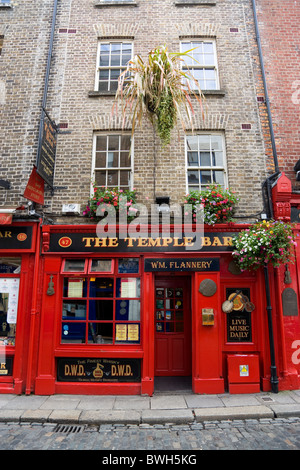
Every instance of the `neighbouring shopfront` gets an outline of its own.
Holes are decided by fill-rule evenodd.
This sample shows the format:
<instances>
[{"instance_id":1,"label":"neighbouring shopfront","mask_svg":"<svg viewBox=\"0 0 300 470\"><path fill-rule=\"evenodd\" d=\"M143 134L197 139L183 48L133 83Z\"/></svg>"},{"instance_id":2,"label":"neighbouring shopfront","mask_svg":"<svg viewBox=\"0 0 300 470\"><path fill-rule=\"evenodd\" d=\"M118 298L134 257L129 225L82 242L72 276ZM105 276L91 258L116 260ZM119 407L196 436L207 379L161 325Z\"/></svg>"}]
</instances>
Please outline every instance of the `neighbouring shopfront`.
<instances>
[{"instance_id":1,"label":"neighbouring shopfront","mask_svg":"<svg viewBox=\"0 0 300 470\"><path fill-rule=\"evenodd\" d=\"M262 272L239 272L232 260L232 236L246 226L231 224L206 229L202 239L202 248L193 250L193 237L162 236L135 238L114 237L98 238L94 225L70 226L42 226L42 241L43 276L38 360L35 387L35 394L71 393L78 394L154 394L157 377L190 377L193 393L221 393L228 390L232 393L249 393L270 390L270 357L264 281ZM284 327L278 306L281 301L281 291L276 291L275 278L271 276L276 356L280 374L284 367ZM226 301L232 302L230 310L226 309ZM296 372L294 382L299 379Z\"/></svg>"},{"instance_id":2,"label":"neighbouring shopfront","mask_svg":"<svg viewBox=\"0 0 300 470\"><path fill-rule=\"evenodd\" d=\"M1 356L0 365L0 393L13 393L20 394L26 391L27 382L30 382L31 367L34 346L33 341L34 322L36 315L38 263L39 257L39 241L40 237L39 222L14 222L8 225L0 225L0 352Z\"/></svg>"}]
</instances>

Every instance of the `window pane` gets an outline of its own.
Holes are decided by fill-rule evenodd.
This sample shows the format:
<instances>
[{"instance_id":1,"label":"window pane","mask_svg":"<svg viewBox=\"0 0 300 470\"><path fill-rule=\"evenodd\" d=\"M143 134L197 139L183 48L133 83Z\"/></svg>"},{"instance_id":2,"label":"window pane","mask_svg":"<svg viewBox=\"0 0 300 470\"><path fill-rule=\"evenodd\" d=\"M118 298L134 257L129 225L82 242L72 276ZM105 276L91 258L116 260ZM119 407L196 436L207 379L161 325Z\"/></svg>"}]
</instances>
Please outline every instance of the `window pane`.
<instances>
[{"instance_id":1,"label":"window pane","mask_svg":"<svg viewBox=\"0 0 300 470\"><path fill-rule=\"evenodd\" d=\"M108 150L119 150L119 136L117 135L112 135L108 136Z\"/></svg>"},{"instance_id":2,"label":"window pane","mask_svg":"<svg viewBox=\"0 0 300 470\"><path fill-rule=\"evenodd\" d=\"M199 165L198 160L198 153L196 152L188 152L188 166L197 166Z\"/></svg>"},{"instance_id":3,"label":"window pane","mask_svg":"<svg viewBox=\"0 0 300 470\"><path fill-rule=\"evenodd\" d=\"M107 141L107 137L105 136L97 136L96 143L96 151L106 151L107 147L106 149Z\"/></svg>"},{"instance_id":4,"label":"window pane","mask_svg":"<svg viewBox=\"0 0 300 470\"><path fill-rule=\"evenodd\" d=\"M221 171L213 171L213 181L216 183L222 185L220 186L224 186L224 173Z\"/></svg>"},{"instance_id":5,"label":"window pane","mask_svg":"<svg viewBox=\"0 0 300 470\"><path fill-rule=\"evenodd\" d=\"M204 65L214 65L214 55L212 54L205 54L204 57Z\"/></svg>"},{"instance_id":6,"label":"window pane","mask_svg":"<svg viewBox=\"0 0 300 470\"><path fill-rule=\"evenodd\" d=\"M198 171L188 171L188 183L191 184L199 184L199 176Z\"/></svg>"},{"instance_id":7,"label":"window pane","mask_svg":"<svg viewBox=\"0 0 300 470\"><path fill-rule=\"evenodd\" d=\"M86 297L87 293L87 284L86 279L70 278L65 278L64 280L63 291L63 295L64 297L75 298L79 298Z\"/></svg>"},{"instance_id":8,"label":"window pane","mask_svg":"<svg viewBox=\"0 0 300 470\"><path fill-rule=\"evenodd\" d=\"M202 171L200 172L201 176L201 184L211 184L211 172L209 171Z\"/></svg>"},{"instance_id":9,"label":"window pane","mask_svg":"<svg viewBox=\"0 0 300 470\"><path fill-rule=\"evenodd\" d=\"M90 297L113 297L114 283L114 279L108 278L96 278L95 280L91 280L90 283L90 294L89 292Z\"/></svg>"},{"instance_id":10,"label":"window pane","mask_svg":"<svg viewBox=\"0 0 300 470\"><path fill-rule=\"evenodd\" d=\"M0 273L16 273L14 274L20 273L21 269L21 258L9 258L3 257L1 258L0 259Z\"/></svg>"},{"instance_id":11,"label":"window pane","mask_svg":"<svg viewBox=\"0 0 300 470\"><path fill-rule=\"evenodd\" d=\"M96 171L95 174L95 182L97 186L106 186L106 172L104 171Z\"/></svg>"},{"instance_id":12,"label":"window pane","mask_svg":"<svg viewBox=\"0 0 300 470\"><path fill-rule=\"evenodd\" d=\"M86 323L81 322L83 323L78 322L70 323L71 322L65 323L63 321L62 326L62 335L61 339L62 343L85 343Z\"/></svg>"},{"instance_id":13,"label":"window pane","mask_svg":"<svg viewBox=\"0 0 300 470\"><path fill-rule=\"evenodd\" d=\"M200 155L200 166L211 166L210 156L210 152L201 152Z\"/></svg>"},{"instance_id":14,"label":"window pane","mask_svg":"<svg viewBox=\"0 0 300 470\"><path fill-rule=\"evenodd\" d=\"M211 141L212 149L215 150L222 150L223 146L223 143L222 136L218 135L212 135L211 137Z\"/></svg>"},{"instance_id":15,"label":"window pane","mask_svg":"<svg viewBox=\"0 0 300 470\"><path fill-rule=\"evenodd\" d=\"M117 279L117 286L116 295L117 297L126 298L136 298L140 297L140 279L138 278L121 278Z\"/></svg>"},{"instance_id":16,"label":"window pane","mask_svg":"<svg viewBox=\"0 0 300 470\"><path fill-rule=\"evenodd\" d=\"M106 168L106 153L102 152L97 152L96 155L96 160L95 164L96 168Z\"/></svg>"},{"instance_id":17,"label":"window pane","mask_svg":"<svg viewBox=\"0 0 300 470\"><path fill-rule=\"evenodd\" d=\"M210 136L208 135L200 135L198 136L199 144L199 149L202 150L210 150Z\"/></svg>"},{"instance_id":18,"label":"window pane","mask_svg":"<svg viewBox=\"0 0 300 470\"><path fill-rule=\"evenodd\" d=\"M121 152L120 155L120 167L131 167L131 161L130 154L127 152Z\"/></svg>"},{"instance_id":19,"label":"window pane","mask_svg":"<svg viewBox=\"0 0 300 470\"><path fill-rule=\"evenodd\" d=\"M122 135L121 138L121 150L130 150L131 143L131 139L130 135Z\"/></svg>"},{"instance_id":20,"label":"window pane","mask_svg":"<svg viewBox=\"0 0 300 470\"><path fill-rule=\"evenodd\" d=\"M203 49L204 53L208 54L212 54L214 53L213 44L214 43L208 43L204 42L203 45Z\"/></svg>"},{"instance_id":21,"label":"window pane","mask_svg":"<svg viewBox=\"0 0 300 470\"><path fill-rule=\"evenodd\" d=\"M130 320L139 321L140 319L140 301L138 300L117 300L116 305L116 320L121 320L125 321Z\"/></svg>"},{"instance_id":22,"label":"window pane","mask_svg":"<svg viewBox=\"0 0 300 470\"><path fill-rule=\"evenodd\" d=\"M223 161L223 153L221 152L213 152L212 155L212 162L213 166L223 166L224 162Z\"/></svg>"},{"instance_id":23,"label":"window pane","mask_svg":"<svg viewBox=\"0 0 300 470\"><path fill-rule=\"evenodd\" d=\"M198 151L198 137L196 136L190 136L188 137L187 138L187 149L191 151Z\"/></svg>"},{"instance_id":24,"label":"window pane","mask_svg":"<svg viewBox=\"0 0 300 470\"><path fill-rule=\"evenodd\" d=\"M119 259L118 264L118 273L138 273L139 271L139 259L133 258L126 258L122 259Z\"/></svg>"},{"instance_id":25,"label":"window pane","mask_svg":"<svg viewBox=\"0 0 300 470\"><path fill-rule=\"evenodd\" d=\"M69 259L65 260L64 268L64 272L83 272L85 267L85 259L71 260L67 260Z\"/></svg>"},{"instance_id":26,"label":"window pane","mask_svg":"<svg viewBox=\"0 0 300 470\"><path fill-rule=\"evenodd\" d=\"M88 343L99 344L112 344L113 342L113 324L111 323L89 323L88 334Z\"/></svg>"},{"instance_id":27,"label":"window pane","mask_svg":"<svg viewBox=\"0 0 300 470\"><path fill-rule=\"evenodd\" d=\"M107 155L107 167L110 168L114 167L114 168L118 167L118 156L119 156L118 152L108 152Z\"/></svg>"},{"instance_id":28,"label":"window pane","mask_svg":"<svg viewBox=\"0 0 300 470\"><path fill-rule=\"evenodd\" d=\"M93 259L92 261L91 268L91 272L111 272L112 270L112 260L108 259L100 259L102 260L97 259Z\"/></svg>"},{"instance_id":29,"label":"window pane","mask_svg":"<svg viewBox=\"0 0 300 470\"><path fill-rule=\"evenodd\" d=\"M108 91L109 87L109 82L107 81L99 81L98 91L103 92L104 92Z\"/></svg>"},{"instance_id":30,"label":"window pane","mask_svg":"<svg viewBox=\"0 0 300 470\"><path fill-rule=\"evenodd\" d=\"M63 307L62 314L63 319L73 320L84 319L86 318L86 302L85 300L79 301L73 302L75 301L69 301L65 300L63 303Z\"/></svg>"},{"instance_id":31,"label":"window pane","mask_svg":"<svg viewBox=\"0 0 300 470\"><path fill-rule=\"evenodd\" d=\"M108 67L109 65L109 56L108 54L104 54L100 52L100 67Z\"/></svg>"},{"instance_id":32,"label":"window pane","mask_svg":"<svg viewBox=\"0 0 300 470\"><path fill-rule=\"evenodd\" d=\"M112 186L117 187L118 185L118 172L116 171L108 171L108 177L107 182L108 186Z\"/></svg>"},{"instance_id":33,"label":"window pane","mask_svg":"<svg viewBox=\"0 0 300 470\"><path fill-rule=\"evenodd\" d=\"M113 320L113 300L106 300L102 299L100 300L90 300L89 305L89 320Z\"/></svg>"},{"instance_id":34,"label":"window pane","mask_svg":"<svg viewBox=\"0 0 300 470\"><path fill-rule=\"evenodd\" d=\"M130 172L126 171L120 171L120 186L128 186L130 183Z\"/></svg>"}]
</instances>

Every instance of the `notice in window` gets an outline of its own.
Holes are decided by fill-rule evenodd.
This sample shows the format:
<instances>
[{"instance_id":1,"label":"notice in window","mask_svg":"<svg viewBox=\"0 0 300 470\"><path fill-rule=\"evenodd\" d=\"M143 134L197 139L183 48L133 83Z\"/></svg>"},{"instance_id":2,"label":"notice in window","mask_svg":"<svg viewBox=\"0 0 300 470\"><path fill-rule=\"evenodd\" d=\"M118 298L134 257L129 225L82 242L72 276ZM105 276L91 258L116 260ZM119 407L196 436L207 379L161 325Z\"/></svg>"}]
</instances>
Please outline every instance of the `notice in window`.
<instances>
[{"instance_id":1,"label":"notice in window","mask_svg":"<svg viewBox=\"0 0 300 470\"><path fill-rule=\"evenodd\" d=\"M128 341L139 341L139 325L137 324L128 324Z\"/></svg>"},{"instance_id":2,"label":"notice in window","mask_svg":"<svg viewBox=\"0 0 300 470\"><path fill-rule=\"evenodd\" d=\"M116 324L116 341L127 341L127 325L125 324Z\"/></svg>"},{"instance_id":3,"label":"notice in window","mask_svg":"<svg viewBox=\"0 0 300 470\"><path fill-rule=\"evenodd\" d=\"M130 278L126 279L121 279L121 297L124 298L132 298L136 297L136 279L134 278Z\"/></svg>"},{"instance_id":4,"label":"notice in window","mask_svg":"<svg viewBox=\"0 0 300 470\"><path fill-rule=\"evenodd\" d=\"M17 319L18 302L19 286L19 278L0 278L0 311L7 315L7 322L12 324L16 323Z\"/></svg>"},{"instance_id":5,"label":"notice in window","mask_svg":"<svg viewBox=\"0 0 300 470\"><path fill-rule=\"evenodd\" d=\"M83 279L69 279L68 284L68 297L74 297L79 298L83 297Z\"/></svg>"}]
</instances>

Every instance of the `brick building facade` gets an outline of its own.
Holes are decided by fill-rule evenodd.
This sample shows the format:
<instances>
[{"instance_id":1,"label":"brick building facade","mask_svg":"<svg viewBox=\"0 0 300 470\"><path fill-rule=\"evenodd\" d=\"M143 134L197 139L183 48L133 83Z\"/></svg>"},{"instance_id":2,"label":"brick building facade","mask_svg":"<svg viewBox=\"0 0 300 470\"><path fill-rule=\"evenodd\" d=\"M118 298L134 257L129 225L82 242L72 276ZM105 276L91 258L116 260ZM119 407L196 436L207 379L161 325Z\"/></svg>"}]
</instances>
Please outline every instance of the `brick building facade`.
<instances>
[{"instance_id":1,"label":"brick building facade","mask_svg":"<svg viewBox=\"0 0 300 470\"><path fill-rule=\"evenodd\" d=\"M263 272L240 272L232 264L232 237L265 212L262 187L273 166L265 104L261 99L264 95L252 4L250 0L94 0L57 0L25 3L13 1L0 3L0 35L2 39L0 117L11 125L1 128L3 179L10 183L10 188L0 188L1 207L24 204L25 208L6 231L0 231L0 287L7 302L6 282L20 281L19 311L16 343L8 342L8 329L2 335L3 346L8 346L7 377L0 377L0 391L36 393L154 394L157 377L189 377L194 393L251 392L270 389L270 357ZM193 246L193 237L177 237L175 230L167 237L160 233L142 238L121 238L121 226L114 237L100 237L95 222L84 216L83 211L91 195L94 180L100 186L137 189L138 202L150 206L159 197L168 197L170 204L181 204L188 191L216 181L236 192L239 199L235 222L205 228L202 251ZM185 132L179 125L172 132L170 145L163 147L151 124L145 118L142 127L136 129L129 154L132 123L130 113L124 121L113 109L117 78L129 58L137 54L145 58L150 50L163 44L172 52L192 49L198 61L192 66L204 94L204 117L196 99L192 97L195 113L192 127L187 119ZM46 186L44 205L36 204L34 213L28 211L23 193L37 156L41 113L52 25L53 43L45 107L58 129L53 192ZM286 321L294 335L299 333L298 318L294 301L292 313L283 313L280 306L284 272L272 270L270 286L274 302L275 353L281 390L299 386L299 370L286 357L292 341L284 341ZM223 303L237 294L239 303L232 315L228 315ZM80 204L79 213L63 213L65 204ZM22 74L18 75L14 58L21 51L18 61ZM17 321L7 309L7 318Z\"/></svg>"}]
</instances>

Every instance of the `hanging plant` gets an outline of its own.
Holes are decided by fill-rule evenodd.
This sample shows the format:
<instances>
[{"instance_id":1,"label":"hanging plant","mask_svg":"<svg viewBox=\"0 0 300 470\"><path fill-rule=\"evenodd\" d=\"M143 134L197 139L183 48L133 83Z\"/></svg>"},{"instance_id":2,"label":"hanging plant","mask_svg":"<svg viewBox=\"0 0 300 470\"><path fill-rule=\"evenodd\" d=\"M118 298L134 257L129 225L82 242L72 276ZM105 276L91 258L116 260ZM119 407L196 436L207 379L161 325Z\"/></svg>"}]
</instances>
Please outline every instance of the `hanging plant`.
<instances>
[{"instance_id":1,"label":"hanging plant","mask_svg":"<svg viewBox=\"0 0 300 470\"><path fill-rule=\"evenodd\" d=\"M188 70L182 70L182 64L190 51L179 53L169 53L166 46L162 46L151 51L148 55L148 60L144 61L139 54L130 60L125 71L120 75L116 97L116 102L120 101L124 123L128 110L132 116L132 133L137 123L141 125L142 117L146 115L155 128L164 146L170 142L170 133L179 118L184 129L184 114L186 115L191 126L193 125L192 118L195 112L191 100L191 94L195 97L202 107L202 94L198 82Z\"/></svg>"},{"instance_id":2,"label":"hanging plant","mask_svg":"<svg viewBox=\"0 0 300 470\"><path fill-rule=\"evenodd\" d=\"M238 201L238 197L230 189L224 189L221 185L212 184L202 191L195 190L190 192L186 197L184 201L187 204L191 205L191 209L193 214L193 218L196 219L196 215L198 210L203 207L204 215L204 224L213 225L219 223L226 223L231 221L235 210L235 206Z\"/></svg>"},{"instance_id":3,"label":"hanging plant","mask_svg":"<svg viewBox=\"0 0 300 470\"><path fill-rule=\"evenodd\" d=\"M297 245L294 237L292 225L281 221L265 221L259 222L240 232L238 236L234 238L234 250L232 254L236 262L242 271L247 270L255 270L268 263L276 267L286 263L294 261L294 246Z\"/></svg>"},{"instance_id":4,"label":"hanging plant","mask_svg":"<svg viewBox=\"0 0 300 470\"><path fill-rule=\"evenodd\" d=\"M105 216L105 204L113 207L118 215L122 209L126 211L127 221L133 220L136 216L137 209L133 207L136 202L136 194L135 190L124 190L116 188L110 189L103 187L98 187L94 184L94 192L93 197L91 197L84 211L83 210L83 215L92 219L100 219ZM125 206L120 204L120 197L126 198Z\"/></svg>"}]
</instances>

